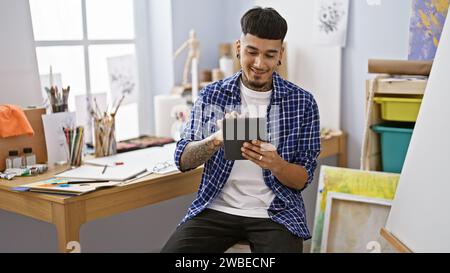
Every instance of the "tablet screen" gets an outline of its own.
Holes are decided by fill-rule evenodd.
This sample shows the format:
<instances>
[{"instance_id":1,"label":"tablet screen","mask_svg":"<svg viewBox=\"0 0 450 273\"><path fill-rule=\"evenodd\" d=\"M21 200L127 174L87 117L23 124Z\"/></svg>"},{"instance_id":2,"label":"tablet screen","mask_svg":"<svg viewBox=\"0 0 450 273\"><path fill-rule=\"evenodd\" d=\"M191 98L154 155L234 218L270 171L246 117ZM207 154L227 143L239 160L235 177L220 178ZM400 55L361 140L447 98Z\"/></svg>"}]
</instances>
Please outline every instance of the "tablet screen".
<instances>
[{"instance_id":1,"label":"tablet screen","mask_svg":"<svg viewBox=\"0 0 450 273\"><path fill-rule=\"evenodd\" d=\"M252 140L257 139L263 141L267 141L267 118L250 118L229 118L224 120L223 125L223 133L225 156L225 160L246 160L242 155L241 148L244 142L248 142Z\"/></svg>"}]
</instances>

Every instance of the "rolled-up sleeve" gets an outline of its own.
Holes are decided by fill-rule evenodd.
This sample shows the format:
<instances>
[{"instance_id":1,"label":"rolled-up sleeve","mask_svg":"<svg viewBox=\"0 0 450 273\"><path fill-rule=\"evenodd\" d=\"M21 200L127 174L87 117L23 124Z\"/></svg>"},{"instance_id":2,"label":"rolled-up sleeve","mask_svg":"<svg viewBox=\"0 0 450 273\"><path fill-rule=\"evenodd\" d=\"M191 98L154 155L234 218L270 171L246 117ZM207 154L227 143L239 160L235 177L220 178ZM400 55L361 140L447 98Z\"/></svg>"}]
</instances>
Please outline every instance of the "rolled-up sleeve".
<instances>
[{"instance_id":1,"label":"rolled-up sleeve","mask_svg":"<svg viewBox=\"0 0 450 273\"><path fill-rule=\"evenodd\" d=\"M300 130L300 134L299 138L298 147L294 157L294 162L304 167L308 175L307 182L302 190L303 190L312 182L315 170L317 166L317 158L320 152L321 147L320 140L320 125L319 112L317 104L315 100L311 96L311 102L308 108L306 109L303 120Z\"/></svg>"},{"instance_id":2,"label":"rolled-up sleeve","mask_svg":"<svg viewBox=\"0 0 450 273\"><path fill-rule=\"evenodd\" d=\"M181 171L188 171L186 170L182 170L180 164L181 156L185 148L191 141L191 140L182 139L177 142L177 143L174 155L174 160L177 168Z\"/></svg>"}]
</instances>

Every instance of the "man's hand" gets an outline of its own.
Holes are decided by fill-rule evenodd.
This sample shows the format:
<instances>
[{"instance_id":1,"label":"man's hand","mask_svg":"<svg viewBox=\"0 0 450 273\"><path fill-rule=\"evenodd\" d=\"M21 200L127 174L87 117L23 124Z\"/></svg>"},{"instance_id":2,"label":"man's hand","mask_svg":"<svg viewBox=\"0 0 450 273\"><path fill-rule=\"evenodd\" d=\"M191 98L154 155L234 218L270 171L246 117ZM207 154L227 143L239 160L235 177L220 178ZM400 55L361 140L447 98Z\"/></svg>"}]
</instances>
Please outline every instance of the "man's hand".
<instances>
[{"instance_id":1,"label":"man's hand","mask_svg":"<svg viewBox=\"0 0 450 273\"><path fill-rule=\"evenodd\" d=\"M262 168L271 170L274 173L279 173L283 168L287 166L288 162L281 158L278 154L275 146L269 143L263 142L259 140L253 140L250 142L245 142L241 148L242 153L243 157L253 162Z\"/></svg>"},{"instance_id":2,"label":"man's hand","mask_svg":"<svg viewBox=\"0 0 450 273\"><path fill-rule=\"evenodd\" d=\"M224 119L217 120L217 124L219 128L219 130L218 131L211 135L207 138L208 145L210 145L212 149L213 148L218 148L222 146L224 141L223 138L223 120L225 119L232 118L237 118L241 116L235 111L234 111L230 113L226 113Z\"/></svg>"},{"instance_id":3,"label":"man's hand","mask_svg":"<svg viewBox=\"0 0 450 273\"><path fill-rule=\"evenodd\" d=\"M241 149L243 157L251 161L264 169L269 169L276 178L285 186L298 190L304 189L308 179L308 174L303 166L295 164L289 163L279 156L274 145L257 140L254 140L250 143L246 141Z\"/></svg>"},{"instance_id":4,"label":"man's hand","mask_svg":"<svg viewBox=\"0 0 450 273\"><path fill-rule=\"evenodd\" d=\"M195 168L205 163L223 144L223 139L222 126L223 120L219 120L217 123L219 130L205 139L198 141L193 141L188 144L185 148L181 156L180 161L180 166L181 170L186 170ZM225 115L225 118L235 118L239 116L237 112L233 112Z\"/></svg>"}]
</instances>

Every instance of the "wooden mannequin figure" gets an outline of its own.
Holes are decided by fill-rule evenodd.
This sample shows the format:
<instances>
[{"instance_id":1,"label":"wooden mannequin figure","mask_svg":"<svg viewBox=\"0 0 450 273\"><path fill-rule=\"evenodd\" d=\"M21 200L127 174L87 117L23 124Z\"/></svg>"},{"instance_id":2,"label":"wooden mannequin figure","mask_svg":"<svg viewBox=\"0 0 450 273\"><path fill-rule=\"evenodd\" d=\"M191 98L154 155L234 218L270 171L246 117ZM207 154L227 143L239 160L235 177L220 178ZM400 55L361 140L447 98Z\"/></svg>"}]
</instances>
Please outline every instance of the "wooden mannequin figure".
<instances>
[{"instance_id":1,"label":"wooden mannequin figure","mask_svg":"<svg viewBox=\"0 0 450 273\"><path fill-rule=\"evenodd\" d=\"M190 68L191 68L192 62L193 59L196 58L198 62L200 55L200 43L196 36L196 32L192 29L189 33L189 39L182 44L176 51L174 54L174 59L176 59L179 54L187 47L189 50L183 73L182 85L185 86L189 85L188 77Z\"/></svg>"}]
</instances>

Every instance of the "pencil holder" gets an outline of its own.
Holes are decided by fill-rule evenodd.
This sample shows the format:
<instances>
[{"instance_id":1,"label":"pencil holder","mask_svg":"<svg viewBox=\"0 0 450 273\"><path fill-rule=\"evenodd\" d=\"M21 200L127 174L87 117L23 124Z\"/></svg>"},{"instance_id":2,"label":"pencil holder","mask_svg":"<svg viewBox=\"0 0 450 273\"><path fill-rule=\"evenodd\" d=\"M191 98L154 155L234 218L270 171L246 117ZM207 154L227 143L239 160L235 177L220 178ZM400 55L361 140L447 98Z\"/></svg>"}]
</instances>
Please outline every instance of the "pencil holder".
<instances>
[{"instance_id":1,"label":"pencil holder","mask_svg":"<svg viewBox=\"0 0 450 273\"><path fill-rule=\"evenodd\" d=\"M66 137L67 144L68 150L68 159L67 161L70 166L75 167L81 166L84 143L84 128L85 127L79 126L75 128L63 128L64 133Z\"/></svg>"},{"instance_id":2,"label":"pencil holder","mask_svg":"<svg viewBox=\"0 0 450 273\"><path fill-rule=\"evenodd\" d=\"M109 115L98 119L94 119L94 135L95 157L102 157L117 154L117 145L115 135L115 118Z\"/></svg>"}]
</instances>

